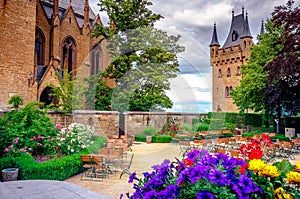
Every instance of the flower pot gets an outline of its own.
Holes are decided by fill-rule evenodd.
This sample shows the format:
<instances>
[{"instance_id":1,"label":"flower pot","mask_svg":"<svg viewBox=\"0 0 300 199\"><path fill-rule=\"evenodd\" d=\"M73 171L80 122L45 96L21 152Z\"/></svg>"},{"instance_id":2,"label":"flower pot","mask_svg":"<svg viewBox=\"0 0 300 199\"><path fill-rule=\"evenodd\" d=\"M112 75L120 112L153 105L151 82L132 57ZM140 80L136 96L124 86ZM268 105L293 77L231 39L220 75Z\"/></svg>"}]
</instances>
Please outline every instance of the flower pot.
<instances>
[{"instance_id":1,"label":"flower pot","mask_svg":"<svg viewBox=\"0 0 300 199\"><path fill-rule=\"evenodd\" d=\"M152 136L146 136L146 140L147 144L150 144L152 141Z\"/></svg>"},{"instance_id":2,"label":"flower pot","mask_svg":"<svg viewBox=\"0 0 300 199\"><path fill-rule=\"evenodd\" d=\"M18 174L18 168L10 168L6 169L3 169L2 172L2 181L4 182L9 181L13 181L17 180Z\"/></svg>"}]
</instances>

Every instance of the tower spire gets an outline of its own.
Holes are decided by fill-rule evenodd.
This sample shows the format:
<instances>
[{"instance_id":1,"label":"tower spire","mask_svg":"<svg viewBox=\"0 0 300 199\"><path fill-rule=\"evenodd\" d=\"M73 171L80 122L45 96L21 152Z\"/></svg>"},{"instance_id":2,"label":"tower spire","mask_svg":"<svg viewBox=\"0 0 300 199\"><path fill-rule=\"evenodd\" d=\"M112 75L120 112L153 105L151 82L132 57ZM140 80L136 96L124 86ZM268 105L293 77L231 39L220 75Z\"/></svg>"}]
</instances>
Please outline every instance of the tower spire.
<instances>
[{"instance_id":1,"label":"tower spire","mask_svg":"<svg viewBox=\"0 0 300 199\"><path fill-rule=\"evenodd\" d=\"M217 33L216 28L216 23L214 23L214 26L212 38L211 42L209 46L211 47L212 46L220 46L220 45L218 41Z\"/></svg>"},{"instance_id":2,"label":"tower spire","mask_svg":"<svg viewBox=\"0 0 300 199\"><path fill-rule=\"evenodd\" d=\"M265 30L264 32L264 21L262 19L261 24L261 26L260 35L264 34Z\"/></svg>"},{"instance_id":3,"label":"tower spire","mask_svg":"<svg viewBox=\"0 0 300 199\"><path fill-rule=\"evenodd\" d=\"M250 31L248 20L248 14L246 11L246 17L244 23L244 30L241 38L243 38L248 37L253 38Z\"/></svg>"}]
</instances>

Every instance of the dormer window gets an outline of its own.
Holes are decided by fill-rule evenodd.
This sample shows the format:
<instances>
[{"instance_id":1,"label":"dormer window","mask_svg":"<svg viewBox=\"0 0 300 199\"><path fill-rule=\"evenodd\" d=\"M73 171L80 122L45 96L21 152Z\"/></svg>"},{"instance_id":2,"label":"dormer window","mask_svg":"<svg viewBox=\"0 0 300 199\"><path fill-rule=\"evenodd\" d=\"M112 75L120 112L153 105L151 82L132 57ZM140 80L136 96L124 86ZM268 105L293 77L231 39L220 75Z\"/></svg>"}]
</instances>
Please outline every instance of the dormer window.
<instances>
[{"instance_id":1,"label":"dormer window","mask_svg":"<svg viewBox=\"0 0 300 199\"><path fill-rule=\"evenodd\" d=\"M238 38L238 33L235 29L232 34L232 41L236 41Z\"/></svg>"}]
</instances>

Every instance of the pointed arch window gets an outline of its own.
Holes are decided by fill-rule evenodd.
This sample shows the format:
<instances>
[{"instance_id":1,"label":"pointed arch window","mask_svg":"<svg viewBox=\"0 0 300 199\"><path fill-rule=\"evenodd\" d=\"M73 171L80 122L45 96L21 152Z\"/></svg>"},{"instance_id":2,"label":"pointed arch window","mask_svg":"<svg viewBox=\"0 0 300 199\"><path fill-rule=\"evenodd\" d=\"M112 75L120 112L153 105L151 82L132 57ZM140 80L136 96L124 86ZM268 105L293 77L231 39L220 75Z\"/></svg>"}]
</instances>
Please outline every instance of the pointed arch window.
<instances>
[{"instance_id":1,"label":"pointed arch window","mask_svg":"<svg viewBox=\"0 0 300 199\"><path fill-rule=\"evenodd\" d=\"M90 74L93 75L97 74L99 71L99 70L103 71L104 70L103 65L103 52L100 46L98 45L97 45L93 47L91 54L91 67Z\"/></svg>"},{"instance_id":2,"label":"pointed arch window","mask_svg":"<svg viewBox=\"0 0 300 199\"><path fill-rule=\"evenodd\" d=\"M223 70L219 69L218 74L218 78L222 78L222 71Z\"/></svg>"},{"instance_id":3,"label":"pointed arch window","mask_svg":"<svg viewBox=\"0 0 300 199\"><path fill-rule=\"evenodd\" d=\"M227 70L227 77L230 77L231 75L231 71L229 67Z\"/></svg>"},{"instance_id":4,"label":"pointed arch window","mask_svg":"<svg viewBox=\"0 0 300 199\"><path fill-rule=\"evenodd\" d=\"M36 26L35 37L35 51L34 49L35 55L35 59L34 61L35 65L45 65L45 37L41 29L37 27Z\"/></svg>"},{"instance_id":5,"label":"pointed arch window","mask_svg":"<svg viewBox=\"0 0 300 199\"><path fill-rule=\"evenodd\" d=\"M69 36L65 38L62 43L62 67L63 69L68 71L68 73L70 73L75 69L77 68L77 50L75 40L70 36Z\"/></svg>"},{"instance_id":6,"label":"pointed arch window","mask_svg":"<svg viewBox=\"0 0 300 199\"><path fill-rule=\"evenodd\" d=\"M237 66L236 76L240 76L241 75L240 70L240 66Z\"/></svg>"},{"instance_id":7,"label":"pointed arch window","mask_svg":"<svg viewBox=\"0 0 300 199\"><path fill-rule=\"evenodd\" d=\"M225 97L229 97L229 87L227 85L225 88Z\"/></svg>"},{"instance_id":8,"label":"pointed arch window","mask_svg":"<svg viewBox=\"0 0 300 199\"><path fill-rule=\"evenodd\" d=\"M229 96L227 97L231 97L231 92L233 91L233 87L231 85L229 88Z\"/></svg>"}]
</instances>

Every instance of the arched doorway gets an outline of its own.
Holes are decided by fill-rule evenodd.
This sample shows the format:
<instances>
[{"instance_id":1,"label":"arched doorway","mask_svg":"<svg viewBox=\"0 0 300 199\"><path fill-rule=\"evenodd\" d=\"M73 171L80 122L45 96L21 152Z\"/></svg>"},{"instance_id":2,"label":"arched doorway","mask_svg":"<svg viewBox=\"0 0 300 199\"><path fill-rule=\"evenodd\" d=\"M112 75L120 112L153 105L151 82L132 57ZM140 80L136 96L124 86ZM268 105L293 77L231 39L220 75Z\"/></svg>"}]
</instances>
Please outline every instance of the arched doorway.
<instances>
[{"instance_id":1,"label":"arched doorway","mask_svg":"<svg viewBox=\"0 0 300 199\"><path fill-rule=\"evenodd\" d=\"M50 95L54 92L53 91L50 87L46 87L42 92L40 96L40 102L44 103L43 104L43 107L45 107L51 104L55 104L54 105L58 104L58 101L57 97L53 96Z\"/></svg>"}]
</instances>

